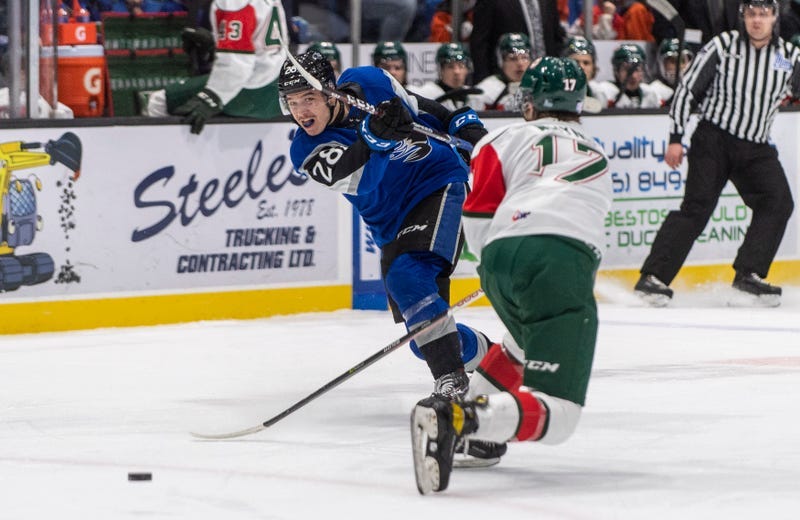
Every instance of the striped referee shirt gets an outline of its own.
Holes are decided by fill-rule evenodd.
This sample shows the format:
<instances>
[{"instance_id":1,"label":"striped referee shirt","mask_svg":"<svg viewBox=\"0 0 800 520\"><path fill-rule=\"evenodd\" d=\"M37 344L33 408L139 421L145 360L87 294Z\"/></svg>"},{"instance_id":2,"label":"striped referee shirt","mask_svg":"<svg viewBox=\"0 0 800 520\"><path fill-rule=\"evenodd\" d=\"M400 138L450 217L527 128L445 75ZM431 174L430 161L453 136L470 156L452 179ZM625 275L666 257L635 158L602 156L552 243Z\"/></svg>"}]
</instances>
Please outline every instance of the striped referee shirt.
<instances>
[{"instance_id":1,"label":"striped referee shirt","mask_svg":"<svg viewBox=\"0 0 800 520\"><path fill-rule=\"evenodd\" d=\"M721 33L706 44L693 61L676 90L670 111L671 123L670 143L681 142L691 110L699 105L700 117L734 136L751 142L764 143L769 139L770 129L778 108L787 95L800 93L800 48L776 36L770 44L758 49L751 45L745 32L731 31Z\"/></svg>"}]
</instances>

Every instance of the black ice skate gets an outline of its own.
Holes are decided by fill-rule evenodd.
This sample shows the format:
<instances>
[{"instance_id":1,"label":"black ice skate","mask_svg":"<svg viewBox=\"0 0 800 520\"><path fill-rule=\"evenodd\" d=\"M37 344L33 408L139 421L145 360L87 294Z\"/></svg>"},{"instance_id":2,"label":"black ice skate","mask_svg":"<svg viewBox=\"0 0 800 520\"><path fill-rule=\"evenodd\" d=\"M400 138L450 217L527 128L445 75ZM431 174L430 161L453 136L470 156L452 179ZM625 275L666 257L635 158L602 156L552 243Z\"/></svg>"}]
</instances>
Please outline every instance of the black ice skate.
<instances>
[{"instance_id":1,"label":"black ice skate","mask_svg":"<svg viewBox=\"0 0 800 520\"><path fill-rule=\"evenodd\" d=\"M672 298L674 292L667 285L655 276L651 274L642 274L634 288L634 292L643 300L650 305L656 307L663 307L667 305Z\"/></svg>"},{"instance_id":2,"label":"black ice skate","mask_svg":"<svg viewBox=\"0 0 800 520\"><path fill-rule=\"evenodd\" d=\"M499 443L466 437L462 437L457 440L455 451L455 456L453 462L453 468L479 468L492 466L498 464L501 458L507 452L507 443Z\"/></svg>"},{"instance_id":3,"label":"black ice skate","mask_svg":"<svg viewBox=\"0 0 800 520\"><path fill-rule=\"evenodd\" d=\"M421 494L444 491L447 487L452 469L456 443L462 436L475 431L478 425L473 404L465 404L450 400L440 395L435 394L418 402L411 413L411 426L412 450L417 488Z\"/></svg>"},{"instance_id":4,"label":"black ice skate","mask_svg":"<svg viewBox=\"0 0 800 520\"><path fill-rule=\"evenodd\" d=\"M745 299L739 298L739 300L747 300L738 303L745 304L748 302L751 304L769 307L775 307L780 305L780 298L782 294L782 288L769 284L765 280L755 273L746 273L737 271L732 286L741 294L738 296L745 296ZM735 300L732 304L736 304Z\"/></svg>"}]
</instances>

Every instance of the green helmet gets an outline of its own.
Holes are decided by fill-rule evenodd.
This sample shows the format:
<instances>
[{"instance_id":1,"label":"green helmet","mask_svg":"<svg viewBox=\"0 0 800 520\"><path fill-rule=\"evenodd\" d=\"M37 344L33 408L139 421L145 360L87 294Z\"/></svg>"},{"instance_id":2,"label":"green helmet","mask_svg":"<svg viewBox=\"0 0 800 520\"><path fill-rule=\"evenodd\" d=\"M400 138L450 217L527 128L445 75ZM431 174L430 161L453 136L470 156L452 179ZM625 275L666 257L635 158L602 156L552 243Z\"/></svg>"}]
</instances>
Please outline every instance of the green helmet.
<instances>
[{"instance_id":1,"label":"green helmet","mask_svg":"<svg viewBox=\"0 0 800 520\"><path fill-rule=\"evenodd\" d=\"M589 40L581 36L575 36L568 41L565 56L569 56L574 54L583 55L590 55L595 62L596 60L596 52L594 44Z\"/></svg>"},{"instance_id":2,"label":"green helmet","mask_svg":"<svg viewBox=\"0 0 800 520\"><path fill-rule=\"evenodd\" d=\"M774 13L778 12L779 5L777 0L741 0L739 8L740 14L743 14L745 9L749 7L759 7L772 8Z\"/></svg>"},{"instance_id":3,"label":"green helmet","mask_svg":"<svg viewBox=\"0 0 800 520\"><path fill-rule=\"evenodd\" d=\"M398 41L382 41L377 43L372 56L374 65L379 67L382 62L397 60L402 60L403 64L407 66L407 54L401 43Z\"/></svg>"},{"instance_id":4,"label":"green helmet","mask_svg":"<svg viewBox=\"0 0 800 520\"><path fill-rule=\"evenodd\" d=\"M587 79L581 67L572 59L546 56L525 72L521 81L518 91L518 105L522 111L525 103L532 103L536 110L540 112L552 112L557 111L580 114L587 89Z\"/></svg>"},{"instance_id":5,"label":"green helmet","mask_svg":"<svg viewBox=\"0 0 800 520\"><path fill-rule=\"evenodd\" d=\"M327 41L318 41L310 44L306 50L309 51L314 50L320 52L324 56L330 61L337 61L341 63L340 53L337 47L334 43Z\"/></svg>"},{"instance_id":6,"label":"green helmet","mask_svg":"<svg viewBox=\"0 0 800 520\"><path fill-rule=\"evenodd\" d=\"M615 70L625 64L638 64L642 66L646 65L646 58L644 50L637 44L622 44L616 48L612 56L612 64Z\"/></svg>"},{"instance_id":7,"label":"green helmet","mask_svg":"<svg viewBox=\"0 0 800 520\"><path fill-rule=\"evenodd\" d=\"M505 33L500 38L498 42L497 49L499 63L502 63L505 58L510 55L521 54L527 54L530 58L532 50L529 38L525 33Z\"/></svg>"},{"instance_id":8,"label":"green helmet","mask_svg":"<svg viewBox=\"0 0 800 520\"><path fill-rule=\"evenodd\" d=\"M682 57L682 61L687 63L693 59L694 55L691 50L685 48L680 51L680 41L676 38L668 38L663 41L659 47L658 56L659 75L669 81L675 81L675 73L670 74L665 67L665 61L670 58L677 60L679 50Z\"/></svg>"},{"instance_id":9,"label":"green helmet","mask_svg":"<svg viewBox=\"0 0 800 520\"><path fill-rule=\"evenodd\" d=\"M471 60L469 52L464 47L461 43L454 43L443 43L438 49L436 53L436 62L440 68L449 63L458 62L462 62L469 68L471 65Z\"/></svg>"}]
</instances>

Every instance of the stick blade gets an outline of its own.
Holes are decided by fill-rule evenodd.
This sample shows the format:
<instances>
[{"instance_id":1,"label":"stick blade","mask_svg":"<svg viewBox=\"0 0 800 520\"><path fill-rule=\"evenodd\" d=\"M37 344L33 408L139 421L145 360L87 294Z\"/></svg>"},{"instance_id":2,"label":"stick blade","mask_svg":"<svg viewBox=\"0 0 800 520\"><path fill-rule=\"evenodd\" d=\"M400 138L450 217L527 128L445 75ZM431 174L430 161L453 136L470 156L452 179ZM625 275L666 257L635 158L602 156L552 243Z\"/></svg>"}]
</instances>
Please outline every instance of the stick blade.
<instances>
[{"instance_id":1,"label":"stick blade","mask_svg":"<svg viewBox=\"0 0 800 520\"><path fill-rule=\"evenodd\" d=\"M189 432L194 438L205 440L221 440L237 438L257 433L266 429L266 426L261 425L238 431L225 433L212 434L193 432Z\"/></svg>"}]
</instances>

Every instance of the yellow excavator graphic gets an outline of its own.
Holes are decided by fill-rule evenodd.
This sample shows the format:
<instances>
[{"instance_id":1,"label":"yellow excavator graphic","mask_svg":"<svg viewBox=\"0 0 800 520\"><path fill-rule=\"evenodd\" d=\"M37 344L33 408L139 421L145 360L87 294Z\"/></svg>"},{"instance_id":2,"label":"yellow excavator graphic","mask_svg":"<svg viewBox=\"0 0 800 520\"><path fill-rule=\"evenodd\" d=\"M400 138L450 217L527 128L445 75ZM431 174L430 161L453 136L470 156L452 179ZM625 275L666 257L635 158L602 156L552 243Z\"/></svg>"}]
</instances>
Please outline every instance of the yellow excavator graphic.
<instances>
[{"instance_id":1,"label":"yellow excavator graphic","mask_svg":"<svg viewBox=\"0 0 800 520\"><path fill-rule=\"evenodd\" d=\"M14 255L15 248L31 244L37 231L41 231L43 227L42 217L37 213L36 192L41 190L43 183L34 175L20 179L13 174L17 171L60 163L72 171L74 181L79 177L82 152L81 142L74 133L66 132L58 140L45 143L15 141L0 144L0 215L2 219L0 227L0 292L13 291L24 285L35 285L51 279L55 271L52 257L46 253L35 253L23 255Z\"/></svg>"}]
</instances>

